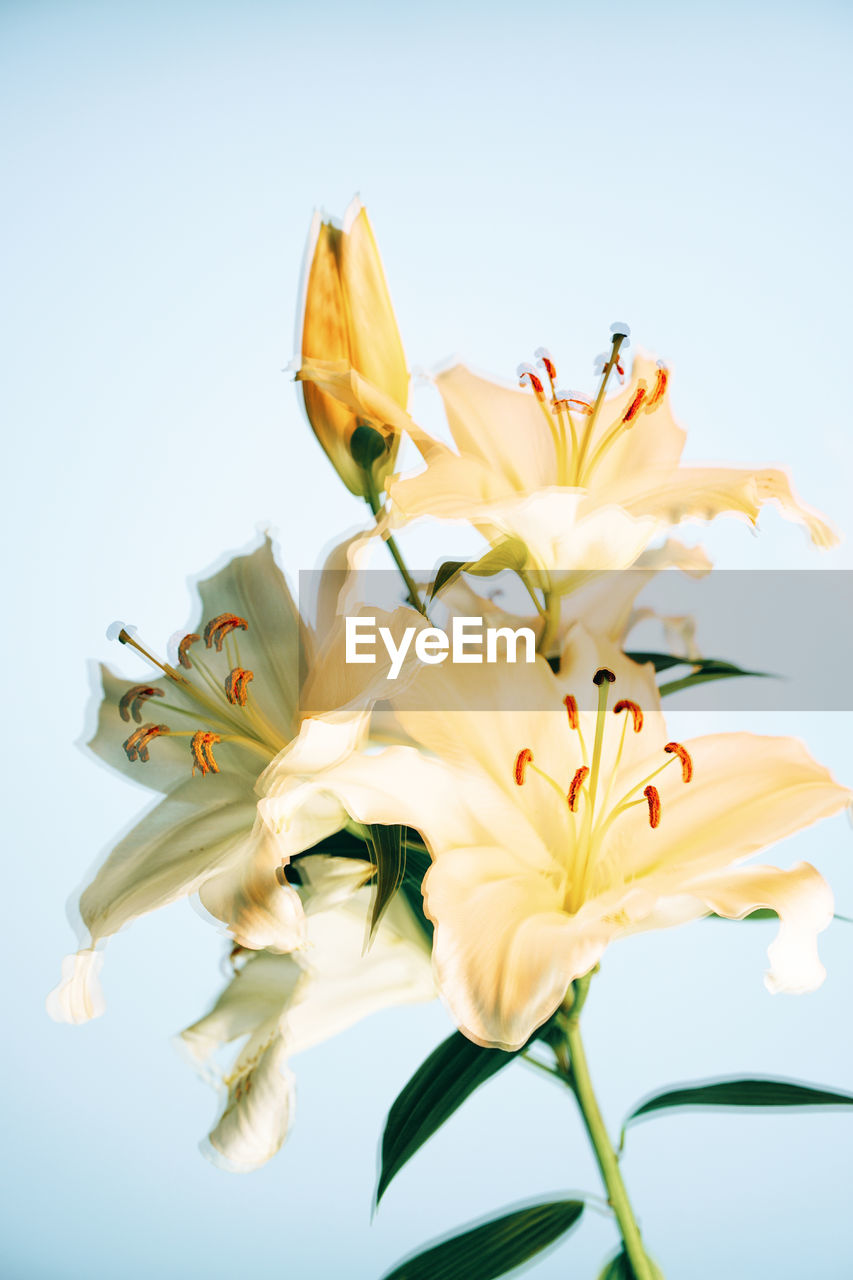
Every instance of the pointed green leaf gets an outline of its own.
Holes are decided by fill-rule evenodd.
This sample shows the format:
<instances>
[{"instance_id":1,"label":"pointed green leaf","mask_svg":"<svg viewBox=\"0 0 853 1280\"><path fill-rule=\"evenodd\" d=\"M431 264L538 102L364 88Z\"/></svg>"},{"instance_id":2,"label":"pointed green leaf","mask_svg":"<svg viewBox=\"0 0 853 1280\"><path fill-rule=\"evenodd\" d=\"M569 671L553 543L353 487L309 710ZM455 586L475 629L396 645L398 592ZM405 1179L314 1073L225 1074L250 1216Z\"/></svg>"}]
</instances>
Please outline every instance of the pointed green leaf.
<instances>
[{"instance_id":1,"label":"pointed green leaf","mask_svg":"<svg viewBox=\"0 0 853 1280\"><path fill-rule=\"evenodd\" d=\"M685 664L686 659L670 654L651 651L625 651L625 656L636 663L640 664L653 663L656 673L669 669L674 666Z\"/></svg>"},{"instance_id":2,"label":"pointed green leaf","mask_svg":"<svg viewBox=\"0 0 853 1280\"><path fill-rule=\"evenodd\" d=\"M386 1276L384 1280L492 1280L519 1266L553 1243L575 1225L584 1210L583 1201L559 1200L534 1205L489 1221L444 1241L400 1264Z\"/></svg>"},{"instance_id":3,"label":"pointed green leaf","mask_svg":"<svg viewBox=\"0 0 853 1280\"><path fill-rule=\"evenodd\" d=\"M477 1088L514 1060L521 1050L510 1052L478 1046L458 1032L453 1032L422 1064L401 1091L389 1110L382 1141L381 1168L376 1197L377 1205L392 1179L412 1156Z\"/></svg>"},{"instance_id":4,"label":"pointed green leaf","mask_svg":"<svg viewBox=\"0 0 853 1280\"><path fill-rule=\"evenodd\" d=\"M660 696L665 696L700 683L727 678L745 677L764 678L773 678L770 673L746 670L724 660L709 658L691 660L681 656L651 651L626 651L626 656L633 661L642 664L652 662L656 672L665 671L677 666L687 666L692 668L690 673L678 679L663 683L659 687Z\"/></svg>"},{"instance_id":5,"label":"pointed green leaf","mask_svg":"<svg viewBox=\"0 0 853 1280\"><path fill-rule=\"evenodd\" d=\"M814 1106L840 1108L853 1107L853 1095L782 1079L746 1078L703 1082L696 1085L686 1085L651 1096L633 1110L623 1123L623 1135L626 1128L637 1119L663 1110L680 1107L810 1107Z\"/></svg>"},{"instance_id":6,"label":"pointed green leaf","mask_svg":"<svg viewBox=\"0 0 853 1280\"><path fill-rule=\"evenodd\" d=\"M465 572L477 576L491 576L505 570L520 571L525 567L528 557L527 545L518 537L507 537L487 552L475 562L469 562L465 567Z\"/></svg>"},{"instance_id":7,"label":"pointed green leaf","mask_svg":"<svg viewBox=\"0 0 853 1280\"><path fill-rule=\"evenodd\" d=\"M442 588L452 582L466 566L466 562L450 561L446 561L440 565L429 592L430 598L434 598Z\"/></svg>"},{"instance_id":8,"label":"pointed green leaf","mask_svg":"<svg viewBox=\"0 0 853 1280\"><path fill-rule=\"evenodd\" d=\"M413 839L407 832L406 841L406 861L400 891L422 928L427 939L431 942L434 931L433 923L425 914L421 885L431 862L429 853L417 837Z\"/></svg>"},{"instance_id":9,"label":"pointed green leaf","mask_svg":"<svg viewBox=\"0 0 853 1280\"><path fill-rule=\"evenodd\" d=\"M370 938L371 942L383 914L394 895L400 887L404 876L406 859L405 828L398 825L371 824L368 828L373 858L376 866L375 895L370 927Z\"/></svg>"}]
</instances>

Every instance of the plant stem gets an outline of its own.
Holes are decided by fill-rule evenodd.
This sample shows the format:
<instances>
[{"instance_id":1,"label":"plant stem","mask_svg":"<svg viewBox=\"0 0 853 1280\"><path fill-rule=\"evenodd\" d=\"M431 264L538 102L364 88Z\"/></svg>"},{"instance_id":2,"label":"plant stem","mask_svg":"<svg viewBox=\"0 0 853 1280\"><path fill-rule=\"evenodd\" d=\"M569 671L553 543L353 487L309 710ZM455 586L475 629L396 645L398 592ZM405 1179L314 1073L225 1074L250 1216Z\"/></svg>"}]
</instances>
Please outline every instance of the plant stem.
<instances>
[{"instance_id":1,"label":"plant stem","mask_svg":"<svg viewBox=\"0 0 853 1280\"><path fill-rule=\"evenodd\" d=\"M427 617L426 609L421 601L417 587L407 569L393 535L386 530L382 535L400 573L408 592L411 603L423 616ZM367 494L366 499L377 522L382 514L382 507L372 474L369 469L365 469Z\"/></svg>"},{"instance_id":2,"label":"plant stem","mask_svg":"<svg viewBox=\"0 0 853 1280\"><path fill-rule=\"evenodd\" d=\"M608 1195L608 1199L618 1222L626 1254L636 1280L654 1280L654 1274L647 1256L622 1177L618 1159L609 1136L594 1093L579 1027L580 999L563 1023L571 1059L571 1081Z\"/></svg>"},{"instance_id":3,"label":"plant stem","mask_svg":"<svg viewBox=\"0 0 853 1280\"><path fill-rule=\"evenodd\" d=\"M560 608L561 598L557 593L545 590L544 594L545 598L544 620L543 629L537 647L538 652L548 659L548 650L558 633L560 618Z\"/></svg>"}]
</instances>

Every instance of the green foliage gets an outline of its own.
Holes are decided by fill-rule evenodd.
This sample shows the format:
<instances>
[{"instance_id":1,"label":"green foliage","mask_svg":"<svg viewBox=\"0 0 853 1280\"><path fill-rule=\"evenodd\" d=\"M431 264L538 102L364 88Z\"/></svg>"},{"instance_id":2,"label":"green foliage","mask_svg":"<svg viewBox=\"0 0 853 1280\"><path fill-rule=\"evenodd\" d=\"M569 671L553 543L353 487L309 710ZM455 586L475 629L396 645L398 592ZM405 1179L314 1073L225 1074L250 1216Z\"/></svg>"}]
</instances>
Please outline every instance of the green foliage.
<instances>
[{"instance_id":1,"label":"green foliage","mask_svg":"<svg viewBox=\"0 0 853 1280\"><path fill-rule=\"evenodd\" d=\"M671 1089L652 1096L636 1107L627 1117L623 1125L622 1136L630 1124L638 1119L664 1110L681 1107L826 1107L838 1109L853 1106L853 1095L781 1079L744 1078L739 1079L710 1081Z\"/></svg>"},{"instance_id":2,"label":"green foliage","mask_svg":"<svg viewBox=\"0 0 853 1280\"><path fill-rule=\"evenodd\" d=\"M505 570L521 572L527 562L528 554L526 544L518 537L507 537L477 560L468 562L446 561L438 569L430 591L430 598L435 597L440 590L454 580L463 571L475 576L493 576Z\"/></svg>"},{"instance_id":3,"label":"green foliage","mask_svg":"<svg viewBox=\"0 0 853 1280\"><path fill-rule=\"evenodd\" d=\"M399 825L372 824L367 828L369 835L369 844L376 869L375 892L370 928L370 940L372 940L383 914L394 895L400 887L405 873L406 855L405 828Z\"/></svg>"},{"instance_id":4,"label":"green foliage","mask_svg":"<svg viewBox=\"0 0 853 1280\"><path fill-rule=\"evenodd\" d=\"M403 1166L477 1088L514 1060L521 1050L510 1052L478 1046L457 1031L435 1049L410 1079L391 1106L382 1139L381 1168L376 1197L377 1205L391 1181Z\"/></svg>"},{"instance_id":5,"label":"green foliage","mask_svg":"<svg viewBox=\"0 0 853 1280\"><path fill-rule=\"evenodd\" d=\"M769 673L746 670L724 660L708 658L692 660L670 654L647 651L626 651L626 657L638 663L643 664L651 662L654 666L657 673L679 666L687 666L692 668L689 674L677 679L661 684L658 689L662 697L701 683L736 677L774 678Z\"/></svg>"},{"instance_id":6,"label":"green foliage","mask_svg":"<svg viewBox=\"0 0 853 1280\"><path fill-rule=\"evenodd\" d=\"M553 1243L575 1225L584 1210L583 1202L574 1200L558 1200L534 1205L491 1220L435 1245L412 1259L398 1265L384 1280L492 1280L519 1266Z\"/></svg>"}]
</instances>

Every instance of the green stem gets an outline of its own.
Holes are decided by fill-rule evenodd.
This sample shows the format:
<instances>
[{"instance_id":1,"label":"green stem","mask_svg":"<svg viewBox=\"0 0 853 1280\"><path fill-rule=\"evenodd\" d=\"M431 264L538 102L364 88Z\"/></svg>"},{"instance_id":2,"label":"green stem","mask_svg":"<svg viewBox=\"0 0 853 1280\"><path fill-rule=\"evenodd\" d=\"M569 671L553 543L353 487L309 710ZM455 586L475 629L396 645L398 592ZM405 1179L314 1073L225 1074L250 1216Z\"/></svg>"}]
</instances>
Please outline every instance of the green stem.
<instances>
[{"instance_id":1,"label":"green stem","mask_svg":"<svg viewBox=\"0 0 853 1280\"><path fill-rule=\"evenodd\" d=\"M393 535L386 530L382 535L400 573L409 594L410 602L423 616L427 617L426 609L421 600L417 587L407 569ZM377 522L382 514L382 504L379 497L371 469L365 468L366 484L366 499Z\"/></svg>"},{"instance_id":2,"label":"green stem","mask_svg":"<svg viewBox=\"0 0 853 1280\"><path fill-rule=\"evenodd\" d=\"M585 997L588 980L585 987L582 980L574 985L580 989L574 1005L564 1024L571 1061L571 1081L608 1195L608 1199L617 1220L625 1249L635 1280L654 1280L654 1274L647 1256L622 1177L618 1159L609 1136L593 1089L579 1026L580 1005Z\"/></svg>"},{"instance_id":3,"label":"green stem","mask_svg":"<svg viewBox=\"0 0 853 1280\"><path fill-rule=\"evenodd\" d=\"M537 647L538 652L547 658L549 649L558 633L560 617L560 607L561 597L556 593L545 590L544 626Z\"/></svg>"}]
</instances>

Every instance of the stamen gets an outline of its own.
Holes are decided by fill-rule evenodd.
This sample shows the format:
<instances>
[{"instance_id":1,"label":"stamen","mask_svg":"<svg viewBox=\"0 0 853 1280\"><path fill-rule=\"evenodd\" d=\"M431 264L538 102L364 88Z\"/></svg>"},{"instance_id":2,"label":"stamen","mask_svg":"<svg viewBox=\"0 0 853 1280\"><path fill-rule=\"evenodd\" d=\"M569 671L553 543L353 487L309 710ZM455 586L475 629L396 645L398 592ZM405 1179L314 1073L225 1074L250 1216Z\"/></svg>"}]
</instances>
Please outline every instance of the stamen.
<instances>
[{"instance_id":1,"label":"stamen","mask_svg":"<svg viewBox=\"0 0 853 1280\"><path fill-rule=\"evenodd\" d=\"M647 387L645 383L641 381L631 401L625 411L622 418L622 424L627 426L630 425L639 412L647 393Z\"/></svg>"},{"instance_id":2,"label":"stamen","mask_svg":"<svg viewBox=\"0 0 853 1280\"><path fill-rule=\"evenodd\" d=\"M142 762L148 762L149 758L148 745L153 738L170 732L169 727L165 725L147 724L133 732L123 744L124 749L129 761L133 762L138 759Z\"/></svg>"},{"instance_id":3,"label":"stamen","mask_svg":"<svg viewBox=\"0 0 853 1280\"><path fill-rule=\"evenodd\" d=\"M519 786L523 785L526 766L533 762L533 754L530 749L524 748L518 754L515 761L514 770L515 783Z\"/></svg>"},{"instance_id":4,"label":"stamen","mask_svg":"<svg viewBox=\"0 0 853 1280\"><path fill-rule=\"evenodd\" d=\"M221 652L224 639L232 631L237 628L248 631L248 623L243 619L232 613L224 613L207 622L204 631L204 642L208 649L215 643L217 652Z\"/></svg>"},{"instance_id":5,"label":"stamen","mask_svg":"<svg viewBox=\"0 0 853 1280\"><path fill-rule=\"evenodd\" d=\"M661 816L661 805L659 793L656 787L652 785L647 785L644 789L644 795L648 801L650 827L653 829L659 825Z\"/></svg>"},{"instance_id":6,"label":"stamen","mask_svg":"<svg viewBox=\"0 0 853 1280\"><path fill-rule=\"evenodd\" d=\"M577 730L579 725L578 708L576 700L572 695L566 695L563 701L567 711L570 726L573 730Z\"/></svg>"},{"instance_id":7,"label":"stamen","mask_svg":"<svg viewBox=\"0 0 853 1280\"><path fill-rule=\"evenodd\" d=\"M221 741L220 735L207 731L198 731L193 736L190 744L193 760L192 773L194 777L196 766L200 769L202 776L210 772L219 773L219 768L213 756L212 749L213 745Z\"/></svg>"},{"instance_id":8,"label":"stamen","mask_svg":"<svg viewBox=\"0 0 853 1280\"><path fill-rule=\"evenodd\" d=\"M582 393L574 390L559 390L555 392L557 405L562 404L573 407L574 411L583 414L589 414L591 411L591 403Z\"/></svg>"},{"instance_id":9,"label":"stamen","mask_svg":"<svg viewBox=\"0 0 853 1280\"><path fill-rule=\"evenodd\" d=\"M665 365L660 361L658 361L655 385L644 406L644 411L648 412L655 407L665 394L669 376L669 371Z\"/></svg>"},{"instance_id":10,"label":"stamen","mask_svg":"<svg viewBox=\"0 0 853 1280\"><path fill-rule=\"evenodd\" d=\"M529 364L523 364L518 366L517 372L520 386L531 386L538 399L544 400L545 396L544 387L542 382L535 370Z\"/></svg>"},{"instance_id":11,"label":"stamen","mask_svg":"<svg viewBox=\"0 0 853 1280\"><path fill-rule=\"evenodd\" d=\"M227 676L225 682L225 691L229 702L234 705L245 706L247 701L247 684L254 679L253 672L236 666Z\"/></svg>"},{"instance_id":12,"label":"stamen","mask_svg":"<svg viewBox=\"0 0 853 1280\"><path fill-rule=\"evenodd\" d=\"M613 683L616 678L613 672L606 668L600 668L595 674L593 678L593 683L597 686L601 686L604 682Z\"/></svg>"},{"instance_id":13,"label":"stamen","mask_svg":"<svg viewBox=\"0 0 853 1280\"><path fill-rule=\"evenodd\" d=\"M535 355L538 364L545 369L551 385L552 394L556 395L555 389L557 374L555 365L550 353L547 349L541 347L536 350Z\"/></svg>"},{"instance_id":14,"label":"stamen","mask_svg":"<svg viewBox=\"0 0 853 1280\"><path fill-rule=\"evenodd\" d=\"M581 788L585 780L589 773L589 768L585 766L581 766L576 771L573 777L567 796L567 800L570 811L575 812L577 808L577 804Z\"/></svg>"},{"instance_id":15,"label":"stamen","mask_svg":"<svg viewBox=\"0 0 853 1280\"><path fill-rule=\"evenodd\" d=\"M680 744L676 742L670 742L664 746L664 751L676 755L680 761L682 766L682 779L684 783L690 782L693 774L693 769L692 758L686 749Z\"/></svg>"},{"instance_id":16,"label":"stamen","mask_svg":"<svg viewBox=\"0 0 853 1280\"><path fill-rule=\"evenodd\" d=\"M154 696L165 696L163 690L152 686L142 685L136 685L127 690L119 702L119 713L123 721L128 722L132 716L135 723L141 723L142 718L141 711L142 704L148 699Z\"/></svg>"},{"instance_id":17,"label":"stamen","mask_svg":"<svg viewBox=\"0 0 853 1280\"><path fill-rule=\"evenodd\" d=\"M625 710L630 711L633 722L633 729L635 733L639 733L643 726L643 714L642 710L638 704L630 700L619 700L613 708L614 715Z\"/></svg>"},{"instance_id":18,"label":"stamen","mask_svg":"<svg viewBox=\"0 0 853 1280\"><path fill-rule=\"evenodd\" d=\"M188 653L189 647L201 638L198 633L187 633L180 642L178 648L178 661L181 666L188 669L192 669L192 664L189 658Z\"/></svg>"}]
</instances>

